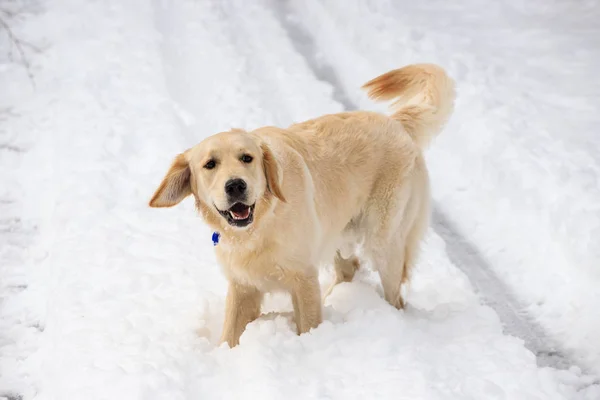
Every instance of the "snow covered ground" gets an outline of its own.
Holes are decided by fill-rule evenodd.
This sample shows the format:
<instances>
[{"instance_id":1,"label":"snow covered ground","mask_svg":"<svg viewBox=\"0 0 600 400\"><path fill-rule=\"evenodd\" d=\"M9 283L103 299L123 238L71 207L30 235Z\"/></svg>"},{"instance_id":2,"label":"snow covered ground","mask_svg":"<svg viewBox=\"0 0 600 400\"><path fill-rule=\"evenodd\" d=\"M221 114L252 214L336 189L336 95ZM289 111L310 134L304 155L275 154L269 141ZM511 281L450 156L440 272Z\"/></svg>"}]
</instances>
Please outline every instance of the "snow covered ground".
<instances>
[{"instance_id":1,"label":"snow covered ground","mask_svg":"<svg viewBox=\"0 0 600 400\"><path fill-rule=\"evenodd\" d=\"M599 293L600 188L600 141L597 136L600 82L594 74L600 64L600 12L593 2L566 5L558 1L496 4L431 2L285 1L89 1L27 2L30 14L11 22L15 33L41 48L29 54L36 87L32 87L21 65L3 59L0 71L0 399L188 399L236 398L600 399L600 341ZM273 295L266 300L267 315L250 325L235 350L218 345L226 284L213 256L210 232L194 214L192 202L167 210L150 210L145 204L175 154L214 132L235 127L251 128L267 124L282 125L357 105L380 110L357 91L360 85L380 72L416 61L438 61L458 80L459 96L455 117L428 154L437 208L483 256L486 262L469 268L490 268L512 292L505 293L508 303L512 294L562 348L574 366L564 370L540 366L522 339L508 335L498 314L483 302L487 294L447 257L453 253L433 226L408 295L409 307L401 313L384 303L375 276L364 270L354 283L339 286L325 304L325 322L310 334L295 336L288 298ZM316 48L308 55L291 27L311 37ZM315 59L322 67L315 75ZM324 273L324 287L332 277Z\"/></svg>"},{"instance_id":2,"label":"snow covered ground","mask_svg":"<svg viewBox=\"0 0 600 400\"><path fill-rule=\"evenodd\" d=\"M482 5L476 2L458 7L455 3L429 2L424 3L307 1L294 3L292 7L318 40L328 63L333 66L359 106L368 108L368 102L353 82L361 82L402 62L433 61L447 67L458 80L459 100L454 118L429 154L436 203L490 261L495 271L504 279L543 326L588 366L600 372L600 292L596 289L600 283L600 144L597 127L600 123L600 80L595 76L600 62L600 5L596 2L571 3L540 1L527 2L511 1Z\"/></svg>"}]
</instances>

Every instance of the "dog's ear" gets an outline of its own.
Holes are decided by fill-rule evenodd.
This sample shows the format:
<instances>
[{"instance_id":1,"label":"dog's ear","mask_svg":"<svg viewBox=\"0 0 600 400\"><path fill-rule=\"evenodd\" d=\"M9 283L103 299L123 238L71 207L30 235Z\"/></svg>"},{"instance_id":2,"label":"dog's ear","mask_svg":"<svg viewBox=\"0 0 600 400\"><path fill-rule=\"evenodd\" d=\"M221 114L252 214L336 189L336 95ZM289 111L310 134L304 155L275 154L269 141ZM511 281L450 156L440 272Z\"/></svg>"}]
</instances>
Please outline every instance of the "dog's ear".
<instances>
[{"instance_id":1,"label":"dog's ear","mask_svg":"<svg viewBox=\"0 0 600 400\"><path fill-rule=\"evenodd\" d=\"M172 207L180 202L191 193L190 179L191 173L189 165L184 153L178 155L175 159L166 175L158 188L149 203L150 207Z\"/></svg>"},{"instance_id":2,"label":"dog's ear","mask_svg":"<svg viewBox=\"0 0 600 400\"><path fill-rule=\"evenodd\" d=\"M263 155L263 167L267 183L267 189L276 197L281 201L286 202L286 200L281 190L281 186L282 174L281 167L273 154L270 149L265 143L261 144L261 148Z\"/></svg>"}]
</instances>

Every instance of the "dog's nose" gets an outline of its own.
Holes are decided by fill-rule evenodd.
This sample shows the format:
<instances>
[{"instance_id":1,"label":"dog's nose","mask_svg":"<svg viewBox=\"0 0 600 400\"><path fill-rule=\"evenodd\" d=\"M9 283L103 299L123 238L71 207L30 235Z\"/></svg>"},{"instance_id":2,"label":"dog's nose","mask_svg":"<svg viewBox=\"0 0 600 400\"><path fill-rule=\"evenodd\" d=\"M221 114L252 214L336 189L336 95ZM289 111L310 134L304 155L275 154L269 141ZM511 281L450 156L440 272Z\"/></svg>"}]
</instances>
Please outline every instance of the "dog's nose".
<instances>
[{"instance_id":1,"label":"dog's nose","mask_svg":"<svg viewBox=\"0 0 600 400\"><path fill-rule=\"evenodd\" d=\"M225 187L225 191L228 196L232 198L237 198L241 197L245 194L247 186L245 181L241 179L237 178L235 179L231 179L226 182Z\"/></svg>"}]
</instances>

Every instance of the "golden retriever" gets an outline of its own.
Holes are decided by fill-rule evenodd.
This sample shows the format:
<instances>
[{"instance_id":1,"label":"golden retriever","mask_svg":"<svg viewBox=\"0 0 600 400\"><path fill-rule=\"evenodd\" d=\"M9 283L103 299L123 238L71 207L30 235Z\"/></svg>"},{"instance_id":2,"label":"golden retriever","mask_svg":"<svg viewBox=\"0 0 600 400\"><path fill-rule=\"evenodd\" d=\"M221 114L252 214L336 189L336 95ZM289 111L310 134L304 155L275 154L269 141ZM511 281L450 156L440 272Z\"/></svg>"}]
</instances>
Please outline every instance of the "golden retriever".
<instances>
[{"instance_id":1,"label":"golden retriever","mask_svg":"<svg viewBox=\"0 0 600 400\"><path fill-rule=\"evenodd\" d=\"M361 242L365 255L371 259L380 276L385 299L398 309L404 306L401 288L415 262L420 242L428 225L430 197L428 175L422 152L425 146L443 127L453 111L454 83L440 67L430 64L418 64L391 71L363 85L370 97L377 100L401 99L394 102L395 110L391 116L366 111L346 112L324 116L285 128L263 127L250 132L235 130L215 134L177 156L150 202L150 207L172 207L190 194L194 196L197 208L207 223L221 235L215 252L229 282L226 304L224 328L221 339L232 347L238 344L246 325L259 316L263 294L272 291L288 291L291 295L298 335L318 326L322 320L322 304L318 275L318 265L334 261L336 279L332 286L343 281L351 281L359 265L354 249Z\"/></svg>"}]
</instances>

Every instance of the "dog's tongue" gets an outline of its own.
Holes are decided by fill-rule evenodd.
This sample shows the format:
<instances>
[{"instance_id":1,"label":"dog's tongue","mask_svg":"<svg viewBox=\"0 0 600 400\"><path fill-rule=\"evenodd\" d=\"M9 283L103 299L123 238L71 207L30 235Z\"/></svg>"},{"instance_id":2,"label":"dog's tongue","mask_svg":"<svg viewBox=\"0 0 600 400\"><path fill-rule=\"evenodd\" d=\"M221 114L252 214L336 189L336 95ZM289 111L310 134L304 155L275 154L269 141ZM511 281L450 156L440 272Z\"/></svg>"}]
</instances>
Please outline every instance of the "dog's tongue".
<instances>
[{"instance_id":1,"label":"dog's tongue","mask_svg":"<svg viewBox=\"0 0 600 400\"><path fill-rule=\"evenodd\" d=\"M247 219L250 213L250 207L244 207L246 206L243 207L236 207L235 211L234 209L230 210L231 213L235 219Z\"/></svg>"}]
</instances>

